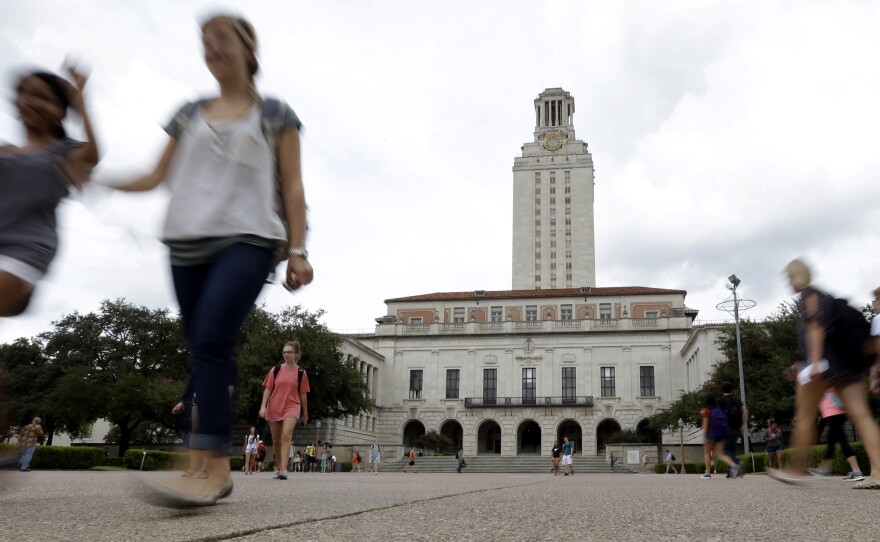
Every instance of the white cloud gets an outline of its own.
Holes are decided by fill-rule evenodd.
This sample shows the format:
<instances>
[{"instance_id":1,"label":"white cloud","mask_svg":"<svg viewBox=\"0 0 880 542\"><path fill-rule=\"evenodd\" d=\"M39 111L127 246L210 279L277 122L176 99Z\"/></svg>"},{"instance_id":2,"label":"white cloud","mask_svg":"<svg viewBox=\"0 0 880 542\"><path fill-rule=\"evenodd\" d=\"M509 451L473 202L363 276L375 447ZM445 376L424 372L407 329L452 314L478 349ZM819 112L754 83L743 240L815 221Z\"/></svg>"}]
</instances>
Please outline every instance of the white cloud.
<instances>
[{"instance_id":1,"label":"white cloud","mask_svg":"<svg viewBox=\"0 0 880 542\"><path fill-rule=\"evenodd\" d=\"M261 46L261 88L289 100L304 122L303 169L310 209L310 244L316 282L293 297L277 286L264 289L263 297L272 309L291 303L327 310L327 322L336 329L370 328L388 298L436 291L510 288L512 165L521 145L533 136L532 100L546 87L562 86L576 97L576 134L589 143L595 162L598 285L643 285L688 289L687 302L707 319L728 318L713 307L726 297L725 276L739 274L743 293L760 303L749 315L765 316L789 295L779 272L788 259L802 254L814 262L820 283L863 304L876 284L878 169L875 132L880 120L877 7L858 2L776 4L760 2L535 2L416 4L408 2L285 2L265 0L241 7L257 28ZM106 154L98 176L132 175L153 166L166 140L161 127L182 101L212 91L213 83L202 62L196 21L209 3L162 1L134 5L95 0L71 6L42 0L22 3L0 26L0 71L26 62L56 68L70 50L93 66L89 100ZM73 310L95 310L102 299L120 297L151 306L175 306L160 235L165 195L146 195L117 194L63 205L60 211L61 252L26 316L0 321L0 341L45 330L50 320ZM0 138L17 140L18 126L7 105L0 117Z\"/></svg>"}]
</instances>

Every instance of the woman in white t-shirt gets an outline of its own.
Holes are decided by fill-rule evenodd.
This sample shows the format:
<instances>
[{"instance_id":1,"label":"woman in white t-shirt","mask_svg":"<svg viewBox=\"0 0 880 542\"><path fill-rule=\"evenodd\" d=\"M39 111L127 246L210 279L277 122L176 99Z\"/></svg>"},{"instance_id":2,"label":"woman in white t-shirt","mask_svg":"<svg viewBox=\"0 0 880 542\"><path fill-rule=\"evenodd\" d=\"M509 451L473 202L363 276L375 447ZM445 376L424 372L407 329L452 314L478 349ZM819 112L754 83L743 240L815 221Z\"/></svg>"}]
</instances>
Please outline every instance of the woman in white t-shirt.
<instances>
[{"instance_id":1,"label":"woman in white t-shirt","mask_svg":"<svg viewBox=\"0 0 880 542\"><path fill-rule=\"evenodd\" d=\"M152 190L165 180L171 195L162 239L170 250L172 277L191 358L192 374L199 399L199 428L190 441L191 454L206 458L209 478L201 484L144 482L150 503L175 508L213 505L232 491L229 457L232 451L231 426L232 410L226 382L240 330L266 280L278 262L287 260L285 283L290 290L311 283L313 275L305 245L306 228L305 201L300 164L299 120L287 104L280 104L277 122L269 130L264 117L264 106L275 101L263 101L253 81L258 69L256 31L247 20L234 16L213 16L201 25L205 64L219 85L219 96L184 105L165 129L170 138L154 171L120 188L129 191Z\"/></svg>"},{"instance_id":2,"label":"woman in white t-shirt","mask_svg":"<svg viewBox=\"0 0 880 542\"><path fill-rule=\"evenodd\" d=\"M245 439L244 447L245 463L245 475L252 475L254 468L254 464L256 456L257 448L260 438L256 431L256 427L252 426Z\"/></svg>"}]
</instances>

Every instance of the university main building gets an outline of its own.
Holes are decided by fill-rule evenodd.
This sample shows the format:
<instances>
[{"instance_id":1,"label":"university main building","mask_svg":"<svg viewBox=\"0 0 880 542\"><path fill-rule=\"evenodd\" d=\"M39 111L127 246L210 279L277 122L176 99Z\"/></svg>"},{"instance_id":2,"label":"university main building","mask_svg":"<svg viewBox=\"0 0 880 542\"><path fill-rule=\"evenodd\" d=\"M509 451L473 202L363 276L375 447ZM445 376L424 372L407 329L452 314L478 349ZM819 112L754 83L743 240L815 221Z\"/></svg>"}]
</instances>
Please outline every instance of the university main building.
<instances>
[{"instance_id":1,"label":"university main building","mask_svg":"<svg viewBox=\"0 0 880 542\"><path fill-rule=\"evenodd\" d=\"M387 299L387 315L378 318L374 334L346 337L344 351L358 357L377 409L371 413L331 422L325 434L331 442L362 444L378 439L388 452L401 451L427 430L445 434L464 447L465 454L548 455L553 441L569 435L576 443L578 454L603 454L607 436L622 429L639 429L656 410L670 405L680 393L700 386L711 368L721 357L715 345L718 329L693 326L697 311L685 306L686 291L636 286L599 287L595 284L594 169L587 143L576 138L573 121L575 106L573 96L560 88L549 88L534 100L535 128L532 140L524 144L513 166L513 233L512 290L434 293Z\"/></svg>"}]
</instances>

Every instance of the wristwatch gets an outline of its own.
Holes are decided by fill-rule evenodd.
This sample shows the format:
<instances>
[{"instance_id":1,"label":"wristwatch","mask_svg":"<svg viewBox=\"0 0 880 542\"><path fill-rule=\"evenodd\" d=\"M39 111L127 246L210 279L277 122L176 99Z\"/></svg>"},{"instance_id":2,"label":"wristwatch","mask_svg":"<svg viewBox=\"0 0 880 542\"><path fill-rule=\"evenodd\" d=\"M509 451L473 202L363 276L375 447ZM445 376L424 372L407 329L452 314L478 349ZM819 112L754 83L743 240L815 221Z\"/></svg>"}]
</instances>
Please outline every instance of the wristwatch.
<instances>
[{"instance_id":1,"label":"wristwatch","mask_svg":"<svg viewBox=\"0 0 880 542\"><path fill-rule=\"evenodd\" d=\"M303 247L304 248L288 248L288 256L290 257L295 256L300 257L304 259L308 259L309 253L307 249Z\"/></svg>"}]
</instances>

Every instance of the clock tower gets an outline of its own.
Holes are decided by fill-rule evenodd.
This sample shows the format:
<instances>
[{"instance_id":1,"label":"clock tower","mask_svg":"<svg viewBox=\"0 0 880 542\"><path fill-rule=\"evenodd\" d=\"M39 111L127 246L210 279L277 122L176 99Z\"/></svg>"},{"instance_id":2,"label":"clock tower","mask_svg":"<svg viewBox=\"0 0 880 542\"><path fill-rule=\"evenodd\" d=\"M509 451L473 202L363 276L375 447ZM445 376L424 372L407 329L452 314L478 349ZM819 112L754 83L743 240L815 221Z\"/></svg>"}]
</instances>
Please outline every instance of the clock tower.
<instances>
[{"instance_id":1,"label":"clock tower","mask_svg":"<svg viewBox=\"0 0 880 542\"><path fill-rule=\"evenodd\" d=\"M513 170L513 290L570 288L595 285L594 184L593 162L586 143L576 139L573 121L575 107L573 97L561 88L548 88L534 100L535 120L534 139L522 146L522 155L515 158Z\"/></svg>"}]
</instances>

